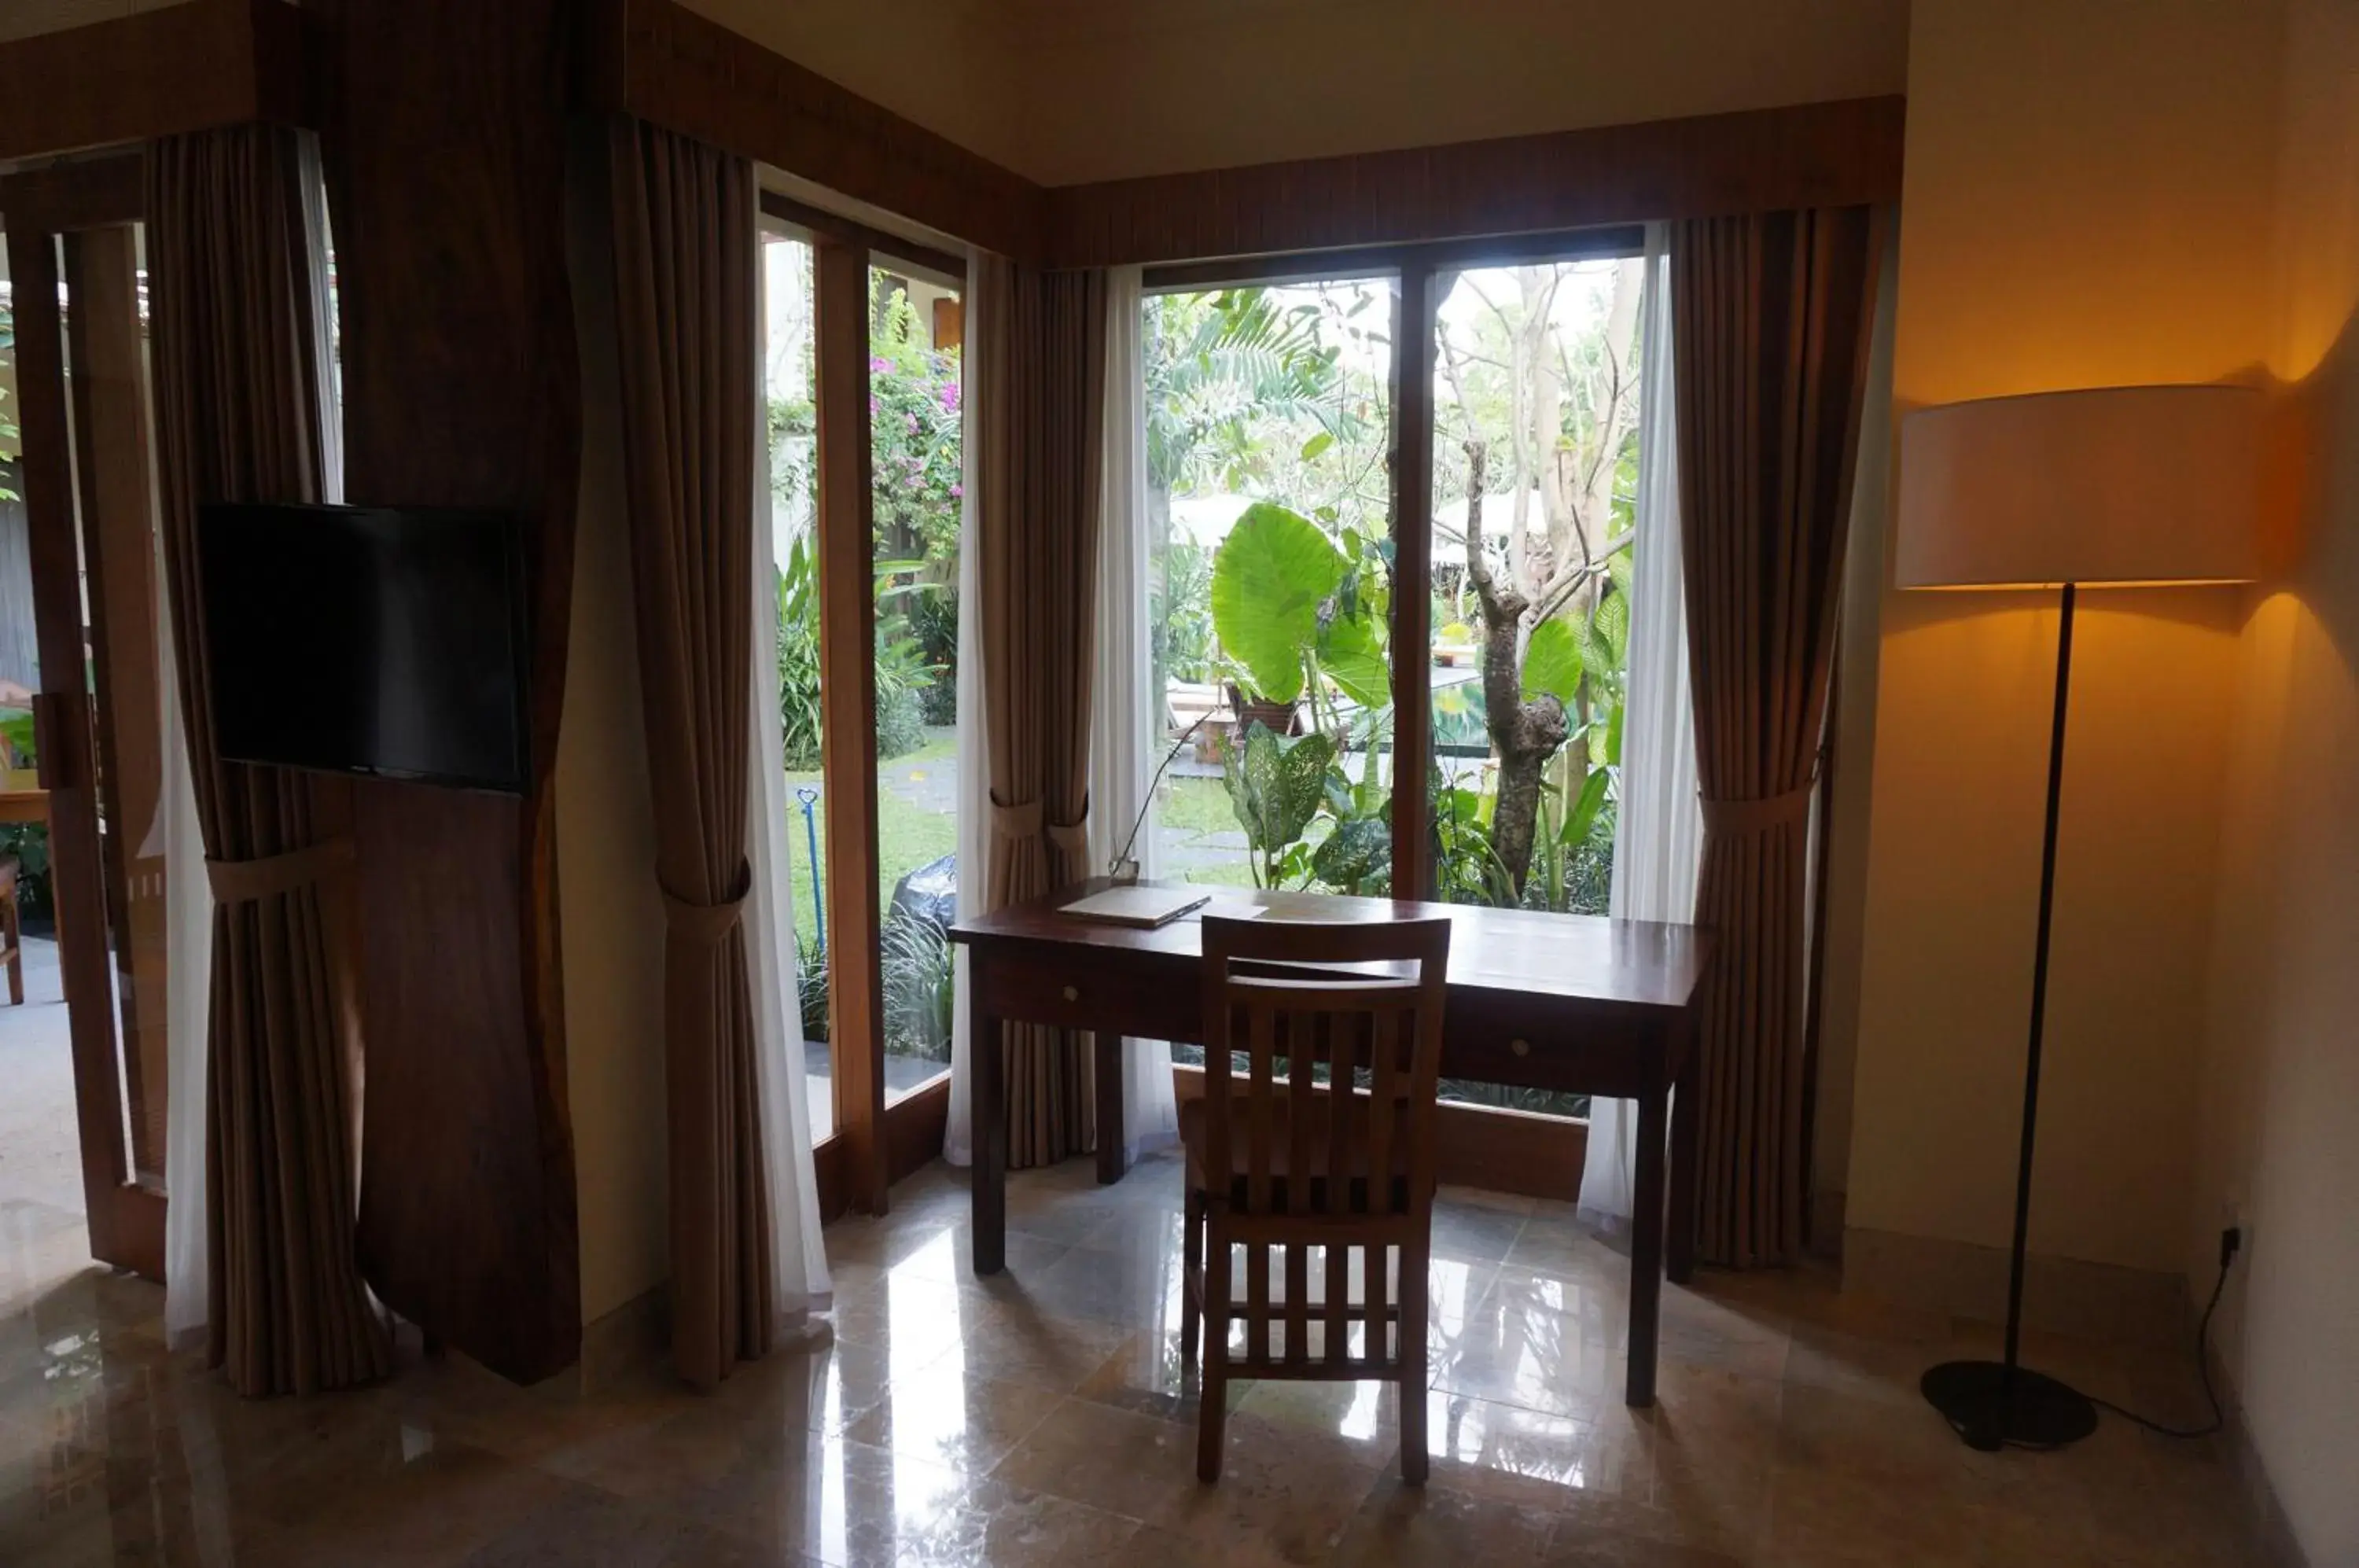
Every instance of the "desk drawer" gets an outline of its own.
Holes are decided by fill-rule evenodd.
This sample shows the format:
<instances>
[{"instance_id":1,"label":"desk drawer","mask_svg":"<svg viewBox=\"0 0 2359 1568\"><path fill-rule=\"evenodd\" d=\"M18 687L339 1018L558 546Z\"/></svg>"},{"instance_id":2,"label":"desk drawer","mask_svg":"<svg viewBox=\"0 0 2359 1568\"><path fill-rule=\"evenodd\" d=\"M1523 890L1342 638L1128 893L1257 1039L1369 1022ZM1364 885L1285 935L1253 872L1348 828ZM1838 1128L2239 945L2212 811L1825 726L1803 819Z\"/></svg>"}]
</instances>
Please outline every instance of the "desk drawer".
<instances>
[{"instance_id":1,"label":"desk drawer","mask_svg":"<svg viewBox=\"0 0 2359 1568\"><path fill-rule=\"evenodd\" d=\"M1011 1021L1192 1042L1201 1039L1201 999L1193 960L1158 960L1158 955L1106 952L1078 956L1072 950L1040 953L1004 948L977 956L973 968L980 1000L988 1013Z\"/></svg>"},{"instance_id":2,"label":"desk drawer","mask_svg":"<svg viewBox=\"0 0 2359 1568\"><path fill-rule=\"evenodd\" d=\"M1660 1018L1636 1018L1593 1007L1570 1018L1560 1002L1495 993L1452 994L1445 1018L1442 1076L1519 1087L1627 1097L1642 1094L1653 1082L1667 1046L1669 1030Z\"/></svg>"}]
</instances>

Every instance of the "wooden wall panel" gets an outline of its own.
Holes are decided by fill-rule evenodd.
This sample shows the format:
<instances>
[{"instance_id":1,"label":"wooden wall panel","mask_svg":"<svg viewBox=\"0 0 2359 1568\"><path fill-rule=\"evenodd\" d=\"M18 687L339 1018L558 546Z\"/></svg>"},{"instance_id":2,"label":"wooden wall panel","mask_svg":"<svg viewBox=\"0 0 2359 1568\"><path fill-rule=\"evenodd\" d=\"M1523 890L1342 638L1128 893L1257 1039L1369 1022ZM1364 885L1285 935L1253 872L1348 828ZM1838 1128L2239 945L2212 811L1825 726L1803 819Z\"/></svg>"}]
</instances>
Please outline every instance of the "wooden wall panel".
<instances>
[{"instance_id":1,"label":"wooden wall panel","mask_svg":"<svg viewBox=\"0 0 2359 1568\"><path fill-rule=\"evenodd\" d=\"M565 255L564 191L570 16L567 0L332 0L324 146L342 295L346 496L354 503L496 507L524 517L534 631L531 671L533 787L522 799L374 780L354 787L352 811L362 860L358 917L366 1059L359 1243L366 1279L393 1308L510 1377L531 1381L573 1361L581 1334L575 1195L562 1028L551 789L564 675L581 420L575 330Z\"/></svg>"},{"instance_id":2,"label":"wooden wall panel","mask_svg":"<svg viewBox=\"0 0 2359 1568\"><path fill-rule=\"evenodd\" d=\"M1556 230L1759 210L1894 201L1899 192L1905 101L1890 96L1056 188L1047 191L1044 246L1054 266L1080 267L1261 255Z\"/></svg>"},{"instance_id":3,"label":"wooden wall panel","mask_svg":"<svg viewBox=\"0 0 2359 1568\"><path fill-rule=\"evenodd\" d=\"M596 0L584 52L583 93L590 107L625 112L694 136L1003 254L1028 259L1038 255L1042 188L669 0Z\"/></svg>"},{"instance_id":4,"label":"wooden wall panel","mask_svg":"<svg viewBox=\"0 0 2359 1568\"><path fill-rule=\"evenodd\" d=\"M283 0L191 0L116 19L0 44L0 158L38 156L146 140L162 135L256 120L299 122L302 116L302 15Z\"/></svg>"}]
</instances>

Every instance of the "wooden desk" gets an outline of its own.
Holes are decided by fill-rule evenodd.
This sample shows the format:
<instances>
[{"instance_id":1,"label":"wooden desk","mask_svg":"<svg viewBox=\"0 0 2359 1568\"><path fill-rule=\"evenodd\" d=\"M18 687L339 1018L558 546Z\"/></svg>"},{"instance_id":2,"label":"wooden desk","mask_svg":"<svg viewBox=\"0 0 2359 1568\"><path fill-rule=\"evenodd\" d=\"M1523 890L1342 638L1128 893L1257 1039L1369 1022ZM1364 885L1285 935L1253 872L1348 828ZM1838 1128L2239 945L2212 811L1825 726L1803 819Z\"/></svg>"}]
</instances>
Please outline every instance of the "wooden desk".
<instances>
[{"instance_id":1,"label":"wooden desk","mask_svg":"<svg viewBox=\"0 0 2359 1568\"><path fill-rule=\"evenodd\" d=\"M1453 921L1442 1075L1464 1080L1633 1099L1640 1104L1625 1399L1636 1407L1653 1403L1662 1275L1682 1282L1692 1269L1694 1094L1670 1094L1687 1066L1711 946L1709 933L1690 927L1302 893L1223 889L1207 913L1262 906L1272 917L1325 920L1448 915ZM953 927L951 937L970 949L968 1004L974 1042L996 1041L1006 1021L1094 1031L1102 1180L1120 1175L1121 1037L1201 1042L1200 917L1190 916L1150 931L1065 917L1059 907L1107 883L1101 878ZM1002 1051L978 1048L972 1071L973 1258L978 1275L1004 1268L1006 1127ZM1673 1147L1666 1171L1666 1124Z\"/></svg>"}]
</instances>

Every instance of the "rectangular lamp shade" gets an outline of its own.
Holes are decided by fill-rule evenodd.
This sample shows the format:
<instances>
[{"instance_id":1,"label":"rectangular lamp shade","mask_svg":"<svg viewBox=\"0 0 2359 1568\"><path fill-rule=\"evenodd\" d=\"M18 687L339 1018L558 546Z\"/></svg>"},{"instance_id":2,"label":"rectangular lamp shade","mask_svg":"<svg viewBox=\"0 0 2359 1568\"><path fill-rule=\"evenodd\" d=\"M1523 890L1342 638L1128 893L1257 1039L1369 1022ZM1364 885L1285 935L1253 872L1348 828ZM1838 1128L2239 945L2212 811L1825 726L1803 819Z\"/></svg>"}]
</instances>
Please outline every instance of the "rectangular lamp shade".
<instances>
[{"instance_id":1,"label":"rectangular lamp shade","mask_svg":"<svg viewBox=\"0 0 2359 1568\"><path fill-rule=\"evenodd\" d=\"M1998 397L1927 408L1903 420L1896 582L1901 588L2090 585L2248 581L2256 574L2262 395L2247 387L2199 385L2111 387Z\"/></svg>"}]
</instances>

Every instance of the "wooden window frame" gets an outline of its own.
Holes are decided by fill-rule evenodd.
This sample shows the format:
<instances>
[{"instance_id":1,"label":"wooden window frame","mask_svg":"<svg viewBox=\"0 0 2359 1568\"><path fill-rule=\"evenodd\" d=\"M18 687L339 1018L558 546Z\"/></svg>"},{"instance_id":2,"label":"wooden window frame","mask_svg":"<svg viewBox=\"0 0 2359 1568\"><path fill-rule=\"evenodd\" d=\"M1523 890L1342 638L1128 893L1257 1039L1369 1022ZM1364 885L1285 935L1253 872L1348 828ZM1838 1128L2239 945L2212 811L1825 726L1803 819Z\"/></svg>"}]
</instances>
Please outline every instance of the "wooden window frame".
<instances>
[{"instance_id":1,"label":"wooden window frame","mask_svg":"<svg viewBox=\"0 0 2359 1568\"><path fill-rule=\"evenodd\" d=\"M1431 899L1435 890L1430 857L1432 494L1438 311L1452 274L1523 262L1565 262L1644 255L1645 226L1624 225L1189 262L1142 269L1142 292L1150 295L1252 286L1387 279L1393 286L1389 448L1395 565L1389 669L1396 718L1393 735L1393 893L1401 898ZM1453 1118L1492 1116L1506 1142L1485 1152L1471 1132L1445 1141L1445 1180L1545 1196L1558 1189L1534 1185L1535 1177L1505 1178L1559 1147L1522 1124L1586 1127L1582 1120L1449 1102ZM1400 724L1402 713L1427 714L1425 724Z\"/></svg>"}]
</instances>

